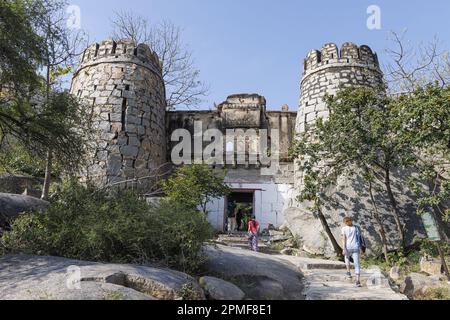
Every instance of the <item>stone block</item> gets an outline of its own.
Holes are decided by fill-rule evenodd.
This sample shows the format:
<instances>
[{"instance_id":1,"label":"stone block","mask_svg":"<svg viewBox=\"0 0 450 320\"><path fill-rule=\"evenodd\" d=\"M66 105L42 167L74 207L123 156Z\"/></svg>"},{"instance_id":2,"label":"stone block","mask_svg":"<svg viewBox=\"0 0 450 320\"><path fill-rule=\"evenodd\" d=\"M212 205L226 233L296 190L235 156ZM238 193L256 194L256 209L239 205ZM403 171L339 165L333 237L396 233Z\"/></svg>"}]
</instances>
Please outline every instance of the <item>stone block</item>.
<instances>
[{"instance_id":1,"label":"stone block","mask_svg":"<svg viewBox=\"0 0 450 320\"><path fill-rule=\"evenodd\" d=\"M434 259L430 259L426 257L422 257L420 261L420 264L421 272L424 272L430 275L438 275L438 276L442 274L442 268L443 270L442 262L439 260Z\"/></svg>"},{"instance_id":2,"label":"stone block","mask_svg":"<svg viewBox=\"0 0 450 320\"><path fill-rule=\"evenodd\" d=\"M134 158L137 157L139 150L139 148L135 146L124 146L120 148L121 154L125 157L130 157Z\"/></svg>"}]
</instances>

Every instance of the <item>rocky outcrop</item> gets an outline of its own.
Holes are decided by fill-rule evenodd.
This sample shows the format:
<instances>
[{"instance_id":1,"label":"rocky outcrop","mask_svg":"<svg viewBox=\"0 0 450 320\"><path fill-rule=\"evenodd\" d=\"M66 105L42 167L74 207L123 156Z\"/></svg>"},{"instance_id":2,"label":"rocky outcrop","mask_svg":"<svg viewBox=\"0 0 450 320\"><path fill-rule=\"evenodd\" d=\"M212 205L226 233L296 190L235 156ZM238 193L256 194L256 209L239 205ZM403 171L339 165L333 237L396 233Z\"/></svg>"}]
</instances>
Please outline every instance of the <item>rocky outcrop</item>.
<instances>
[{"instance_id":1,"label":"rocky outcrop","mask_svg":"<svg viewBox=\"0 0 450 320\"><path fill-rule=\"evenodd\" d=\"M414 298L422 295L426 295L429 290L434 289L441 288L445 286L449 287L447 282L441 281L440 276L427 276L423 274L417 273L411 273L403 280L400 286L400 291L406 295L410 298Z\"/></svg>"},{"instance_id":2,"label":"rocky outcrop","mask_svg":"<svg viewBox=\"0 0 450 320\"><path fill-rule=\"evenodd\" d=\"M203 291L194 278L186 274L174 270L132 265L104 264L66 259L65 258L32 256L11 255L0 259L0 300L151 300L155 299L166 300L176 300L181 299L204 300Z\"/></svg>"},{"instance_id":3,"label":"rocky outcrop","mask_svg":"<svg viewBox=\"0 0 450 320\"><path fill-rule=\"evenodd\" d=\"M240 288L233 284L229 282L213 277L209 277L208 276L200 278L199 282L205 293L207 298L210 300L242 300L245 298L245 294Z\"/></svg>"},{"instance_id":4,"label":"rocky outcrop","mask_svg":"<svg viewBox=\"0 0 450 320\"><path fill-rule=\"evenodd\" d=\"M443 266L442 262L439 260L426 257L422 257L420 261L420 265L421 271L430 275L435 275L439 276L442 274Z\"/></svg>"},{"instance_id":5,"label":"rocky outcrop","mask_svg":"<svg viewBox=\"0 0 450 320\"><path fill-rule=\"evenodd\" d=\"M209 275L213 275L237 285L241 290L245 292L247 298L255 300L304 300L303 290L302 274L298 267L293 263L287 260L279 258L284 256L278 256L270 255L254 252L244 249L227 246L217 245L204 248L208 258L205 268Z\"/></svg>"},{"instance_id":6,"label":"rocky outcrop","mask_svg":"<svg viewBox=\"0 0 450 320\"><path fill-rule=\"evenodd\" d=\"M284 213L287 225L294 236L297 237L299 243L302 250L313 255L318 255L333 256L334 254L333 248L330 241L324 231L317 217L310 211L297 208L289 208Z\"/></svg>"},{"instance_id":7,"label":"rocky outcrop","mask_svg":"<svg viewBox=\"0 0 450 320\"><path fill-rule=\"evenodd\" d=\"M400 279L402 275L402 271L400 267L396 266L395 266L391 268L389 275L392 280L396 281Z\"/></svg>"},{"instance_id":8,"label":"rocky outcrop","mask_svg":"<svg viewBox=\"0 0 450 320\"><path fill-rule=\"evenodd\" d=\"M24 192L24 190L29 189L37 183L42 183L41 179L33 177L20 175L16 175L7 173L0 173L0 193L7 193L20 194Z\"/></svg>"},{"instance_id":9,"label":"rocky outcrop","mask_svg":"<svg viewBox=\"0 0 450 320\"><path fill-rule=\"evenodd\" d=\"M24 195L12 194L0 193L0 222L1 224L5 223L5 219L12 218L16 217L19 214L25 212L38 210L42 210L46 209L49 204L48 202L32 197Z\"/></svg>"}]
</instances>

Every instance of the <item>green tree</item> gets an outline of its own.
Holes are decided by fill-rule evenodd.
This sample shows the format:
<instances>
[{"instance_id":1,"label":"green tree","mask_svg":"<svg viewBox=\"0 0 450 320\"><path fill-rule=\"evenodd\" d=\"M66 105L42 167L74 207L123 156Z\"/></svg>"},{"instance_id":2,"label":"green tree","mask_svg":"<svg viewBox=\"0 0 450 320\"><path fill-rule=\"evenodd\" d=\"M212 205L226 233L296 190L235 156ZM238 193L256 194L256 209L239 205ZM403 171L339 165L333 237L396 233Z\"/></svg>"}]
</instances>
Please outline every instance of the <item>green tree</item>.
<instances>
[{"instance_id":1,"label":"green tree","mask_svg":"<svg viewBox=\"0 0 450 320\"><path fill-rule=\"evenodd\" d=\"M207 214L206 207L208 202L213 199L227 195L230 191L229 187L224 182L224 178L225 174L217 175L212 168L205 164L194 164L194 165L179 167L171 177L162 183L162 188L168 198L175 203L182 204L189 208L197 208L201 207L203 212Z\"/></svg>"},{"instance_id":2,"label":"green tree","mask_svg":"<svg viewBox=\"0 0 450 320\"><path fill-rule=\"evenodd\" d=\"M411 145L417 161L413 163L418 176L410 176L410 187L419 197L417 206L419 215L427 211L433 214L438 224L442 240L449 241L450 231L449 227L450 217L449 201L450 197L450 171L449 167L450 159L450 88L434 83L415 90L410 95L403 95L395 99L394 103L399 115L398 130L405 142Z\"/></svg>"},{"instance_id":3,"label":"green tree","mask_svg":"<svg viewBox=\"0 0 450 320\"><path fill-rule=\"evenodd\" d=\"M48 197L53 157L70 172L76 171L83 158L89 129L89 110L80 104L78 100L62 89L60 77L70 71L70 65L76 55L74 41L79 44L79 37L72 37L66 28L64 14L65 2L45 0L27 1L14 0L16 1L1 1L0 6L0 37L2 41L0 68L1 89L0 100L0 145L2 149L13 141L24 146L29 152L41 158L46 158L46 176L43 197Z\"/></svg>"},{"instance_id":4,"label":"green tree","mask_svg":"<svg viewBox=\"0 0 450 320\"><path fill-rule=\"evenodd\" d=\"M71 130L74 124L82 124L77 113L76 100L72 99L68 93L61 93L59 89L61 83L60 78L69 73L77 58L86 46L83 43L84 34L81 32L74 32L67 27L67 16L65 12L66 2L58 0L42 0L42 11L36 30L43 40L44 46L44 61L43 65L45 72L45 77L43 82L44 110L52 117L51 121L59 124L55 136L64 138L67 133L81 133L71 135L69 140L65 139L63 142L65 150L70 151L70 158L68 158L71 168L76 168L84 153L81 148L85 145L81 139L83 134L81 130L75 131ZM46 167L42 196L43 200L48 198L52 174L53 160L54 156L60 159L61 148L48 143L46 153Z\"/></svg>"},{"instance_id":5,"label":"green tree","mask_svg":"<svg viewBox=\"0 0 450 320\"><path fill-rule=\"evenodd\" d=\"M43 64L43 55L44 51L42 43L42 39L35 31L38 24L40 13L38 1L7 0L0 2L0 76L1 91L0 100L2 108L11 98L28 93L30 89L39 85L39 77L35 70ZM15 127L17 124L15 119L1 110L0 117L0 123L4 126L11 126Z\"/></svg>"},{"instance_id":6,"label":"green tree","mask_svg":"<svg viewBox=\"0 0 450 320\"><path fill-rule=\"evenodd\" d=\"M379 225L385 257L387 260L387 245L386 235L373 194L374 182L378 181L383 188L388 200L397 228L397 232L403 248L405 246L404 225L395 195L392 189L392 174L393 170L412 161L411 147L401 139L396 131L397 127L398 115L383 91L363 87L355 89L342 89L334 96L327 96L325 100L331 113L327 120L319 119L312 128L308 128L307 133L300 138L293 150L293 157L303 157L305 162L303 166L306 171L305 181L309 179L316 184L319 191L333 185L339 176L351 176L358 175L363 178L368 187L374 209L374 216Z\"/></svg>"}]
</instances>

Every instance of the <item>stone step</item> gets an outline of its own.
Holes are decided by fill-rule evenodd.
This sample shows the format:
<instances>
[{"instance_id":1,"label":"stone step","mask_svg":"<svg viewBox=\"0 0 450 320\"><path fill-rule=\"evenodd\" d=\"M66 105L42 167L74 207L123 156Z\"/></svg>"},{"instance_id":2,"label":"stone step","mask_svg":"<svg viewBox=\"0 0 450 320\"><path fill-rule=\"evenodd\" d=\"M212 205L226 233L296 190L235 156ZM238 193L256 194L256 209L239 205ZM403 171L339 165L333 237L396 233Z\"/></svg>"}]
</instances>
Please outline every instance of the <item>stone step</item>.
<instances>
[{"instance_id":1,"label":"stone step","mask_svg":"<svg viewBox=\"0 0 450 320\"><path fill-rule=\"evenodd\" d=\"M311 263L304 263L300 265L300 269L303 270L314 270L318 269L327 270L345 270L346 268L345 264L332 263L322 262L313 262Z\"/></svg>"},{"instance_id":2,"label":"stone step","mask_svg":"<svg viewBox=\"0 0 450 320\"><path fill-rule=\"evenodd\" d=\"M313 258L309 258L293 256L284 255L279 258L289 261L295 265L303 272L309 270L321 269L332 270L342 270L346 269L345 263L338 261L317 259Z\"/></svg>"},{"instance_id":3,"label":"stone step","mask_svg":"<svg viewBox=\"0 0 450 320\"><path fill-rule=\"evenodd\" d=\"M361 288L356 287L355 282L356 278L347 279L345 271L332 270L328 269L320 269L304 271L306 287L305 294L308 300L407 300L407 297L394 291L391 287L388 279L381 273L379 269L361 269Z\"/></svg>"},{"instance_id":4,"label":"stone step","mask_svg":"<svg viewBox=\"0 0 450 320\"><path fill-rule=\"evenodd\" d=\"M309 282L305 291L306 299L309 300L408 300L406 296L395 292L388 288L374 288L366 287L358 288L353 283L341 282L336 281L334 282L323 283L317 282Z\"/></svg>"},{"instance_id":5,"label":"stone step","mask_svg":"<svg viewBox=\"0 0 450 320\"><path fill-rule=\"evenodd\" d=\"M352 274L352 278L348 279L345 272L335 273L327 273L328 269L319 270L315 269L314 273L308 272L308 271L303 273L309 277L310 281L321 282L325 283L330 282L355 283L356 277L354 273ZM381 274L374 272L361 271L360 280L363 285L368 286L379 286L383 287L390 288L389 280ZM323 271L323 273L320 272Z\"/></svg>"}]
</instances>

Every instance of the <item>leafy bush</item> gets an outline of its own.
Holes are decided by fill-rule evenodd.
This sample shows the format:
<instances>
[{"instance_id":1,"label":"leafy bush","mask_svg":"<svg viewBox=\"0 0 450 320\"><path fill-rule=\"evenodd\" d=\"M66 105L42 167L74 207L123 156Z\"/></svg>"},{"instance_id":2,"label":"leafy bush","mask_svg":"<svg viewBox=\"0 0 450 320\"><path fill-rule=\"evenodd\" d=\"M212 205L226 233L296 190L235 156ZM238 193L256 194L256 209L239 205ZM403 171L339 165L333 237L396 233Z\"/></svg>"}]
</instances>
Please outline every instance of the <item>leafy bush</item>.
<instances>
[{"instance_id":1,"label":"leafy bush","mask_svg":"<svg viewBox=\"0 0 450 320\"><path fill-rule=\"evenodd\" d=\"M193 164L193 165L178 167L175 172L170 178L163 182L162 187L169 200L179 203L183 203L186 207L197 208L201 207L204 213L206 214L206 208L207 204L210 200L219 198L230 193L230 189L224 181L225 171L220 174L209 166L205 164Z\"/></svg>"},{"instance_id":2,"label":"leafy bush","mask_svg":"<svg viewBox=\"0 0 450 320\"><path fill-rule=\"evenodd\" d=\"M22 215L12 222L12 231L4 234L1 239L6 252L59 256L83 260L118 263L134 263L143 264L157 261L184 271L192 271L202 263L201 247L204 242L212 237L212 229L202 213L166 200L157 206L151 206L131 191L118 191L110 193L90 186L86 187L74 182L70 182L64 186L45 213L30 213Z\"/></svg>"}]
</instances>

